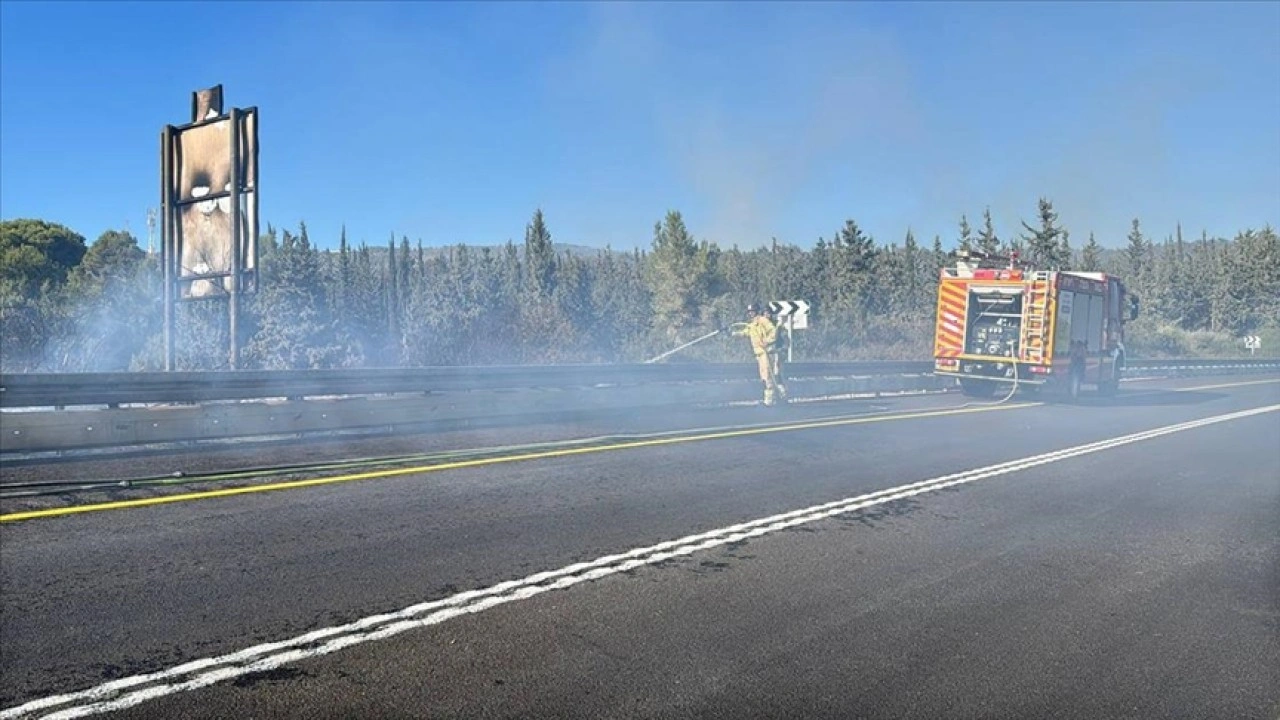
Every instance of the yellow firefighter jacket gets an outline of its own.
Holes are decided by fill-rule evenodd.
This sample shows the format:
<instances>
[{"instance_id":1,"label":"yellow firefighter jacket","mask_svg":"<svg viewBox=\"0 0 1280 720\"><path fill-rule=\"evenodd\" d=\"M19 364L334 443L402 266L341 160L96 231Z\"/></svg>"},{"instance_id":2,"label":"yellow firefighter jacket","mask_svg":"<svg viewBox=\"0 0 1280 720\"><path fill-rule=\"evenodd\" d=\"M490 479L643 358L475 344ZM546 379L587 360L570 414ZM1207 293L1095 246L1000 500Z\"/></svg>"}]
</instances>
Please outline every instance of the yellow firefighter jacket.
<instances>
[{"instance_id":1,"label":"yellow firefighter jacket","mask_svg":"<svg viewBox=\"0 0 1280 720\"><path fill-rule=\"evenodd\" d=\"M749 337L754 354L758 356L770 352L776 352L777 327L766 315L762 314L756 316L745 328L734 333L736 335Z\"/></svg>"}]
</instances>

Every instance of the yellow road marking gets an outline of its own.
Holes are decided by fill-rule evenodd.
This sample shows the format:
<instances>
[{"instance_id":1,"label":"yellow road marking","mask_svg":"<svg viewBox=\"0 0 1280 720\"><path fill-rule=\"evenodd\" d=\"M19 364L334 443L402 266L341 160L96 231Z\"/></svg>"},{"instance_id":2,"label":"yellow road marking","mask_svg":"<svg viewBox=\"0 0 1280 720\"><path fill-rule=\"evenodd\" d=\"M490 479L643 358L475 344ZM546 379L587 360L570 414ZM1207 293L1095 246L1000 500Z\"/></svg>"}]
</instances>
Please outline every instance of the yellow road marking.
<instances>
[{"instance_id":1,"label":"yellow road marking","mask_svg":"<svg viewBox=\"0 0 1280 720\"><path fill-rule=\"evenodd\" d=\"M1263 384L1280 383L1280 378L1273 379L1227 383L1179 388L1148 388L1129 393L1121 396L1127 398L1135 398L1153 396L1168 392L1191 392L1204 390L1237 387ZM1167 380L1167 378L1151 378L1151 380Z\"/></svg>"},{"instance_id":2,"label":"yellow road marking","mask_svg":"<svg viewBox=\"0 0 1280 720\"><path fill-rule=\"evenodd\" d=\"M1269 379L1265 380L1245 381L1237 382L1202 386L1187 388L1177 388L1171 390L1175 392L1186 392L1190 391L1214 389L1235 387L1265 384L1280 383L1280 379Z\"/></svg>"},{"instance_id":3,"label":"yellow road marking","mask_svg":"<svg viewBox=\"0 0 1280 720\"><path fill-rule=\"evenodd\" d=\"M0 515L0 523L101 511L122 509L290 489L466 468L487 466L496 464L656 446L848 425L1024 408L1044 405L1044 402L1027 402L1018 404L982 406L808 422L630 442L599 446L562 449L403 468L266 484L262 485L195 492L148 498L18 512ZM1176 392L1182 392L1276 383L1280 378L1171 389ZM1162 392L1160 388L1146 392Z\"/></svg>"},{"instance_id":4,"label":"yellow road marking","mask_svg":"<svg viewBox=\"0 0 1280 720\"><path fill-rule=\"evenodd\" d=\"M344 475L154 497L18 512L0 515L0 522L7 522L190 501L291 489L491 465L529 460L556 458L602 452L720 439L848 425L1026 408L1045 404L1039 401L1018 404L1000 405L805 422L783 425L630 442L599 446L561 449L490 458L484 458L405 468L383 470Z\"/></svg>"}]
</instances>

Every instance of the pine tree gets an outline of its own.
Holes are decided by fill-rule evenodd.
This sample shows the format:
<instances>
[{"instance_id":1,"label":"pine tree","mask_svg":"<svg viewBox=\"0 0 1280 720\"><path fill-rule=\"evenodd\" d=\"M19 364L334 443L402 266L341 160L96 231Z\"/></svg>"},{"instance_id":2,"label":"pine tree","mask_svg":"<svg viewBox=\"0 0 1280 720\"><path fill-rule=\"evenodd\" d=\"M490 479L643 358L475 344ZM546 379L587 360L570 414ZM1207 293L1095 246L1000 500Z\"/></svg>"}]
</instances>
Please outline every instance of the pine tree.
<instances>
[{"instance_id":1,"label":"pine tree","mask_svg":"<svg viewBox=\"0 0 1280 720\"><path fill-rule=\"evenodd\" d=\"M329 304L325 295L318 255L310 243L305 223L301 225L297 238L285 230L282 242L269 269L269 280L259 292L257 330L244 348L247 359L266 369L310 369L332 367L343 364L346 349L337 339L333 322L327 311Z\"/></svg>"},{"instance_id":2,"label":"pine tree","mask_svg":"<svg viewBox=\"0 0 1280 720\"><path fill-rule=\"evenodd\" d=\"M1146 268L1146 262L1150 249L1149 244L1141 231L1139 218L1133 218L1131 230L1128 236L1128 244L1126 250L1126 255L1128 262L1128 272L1136 279L1142 276Z\"/></svg>"},{"instance_id":3,"label":"pine tree","mask_svg":"<svg viewBox=\"0 0 1280 720\"><path fill-rule=\"evenodd\" d=\"M966 215L962 214L959 224L960 232L958 245L958 249L965 252L974 250L972 239L972 231Z\"/></svg>"},{"instance_id":4,"label":"pine tree","mask_svg":"<svg viewBox=\"0 0 1280 720\"><path fill-rule=\"evenodd\" d=\"M525 281L526 289L539 297L550 297L554 290L556 260L551 235L546 226L542 210L538 208L526 229L524 246L526 274Z\"/></svg>"},{"instance_id":5,"label":"pine tree","mask_svg":"<svg viewBox=\"0 0 1280 720\"><path fill-rule=\"evenodd\" d=\"M1088 243L1084 247L1082 253L1082 269L1087 272L1096 272L1101 270L1101 247L1097 242L1091 230Z\"/></svg>"},{"instance_id":6,"label":"pine tree","mask_svg":"<svg viewBox=\"0 0 1280 720\"><path fill-rule=\"evenodd\" d=\"M674 341L687 340L686 331L703 325L707 308L709 276L709 248L706 242L696 242L685 226L682 216L678 211L669 211L663 221L655 224L652 253L649 257L648 283L652 293L652 328L656 331L658 341L665 344Z\"/></svg>"},{"instance_id":7,"label":"pine tree","mask_svg":"<svg viewBox=\"0 0 1280 720\"><path fill-rule=\"evenodd\" d=\"M336 302L337 316L340 322L345 325L348 320L346 311L349 304L351 289L351 262L346 230L344 222L341 229L339 248L339 273L336 296Z\"/></svg>"},{"instance_id":8,"label":"pine tree","mask_svg":"<svg viewBox=\"0 0 1280 720\"><path fill-rule=\"evenodd\" d=\"M399 299L402 306L411 286L410 282L412 277L413 263L410 246L407 236L402 236L400 247L397 283L399 290Z\"/></svg>"},{"instance_id":9,"label":"pine tree","mask_svg":"<svg viewBox=\"0 0 1280 720\"><path fill-rule=\"evenodd\" d=\"M110 230L100 235L69 273L62 298L64 323L54 345L54 353L62 359L61 369L65 371L104 372L128 370L133 359L145 347L148 337L161 332L161 288L158 263L148 263L146 255L132 235L127 232Z\"/></svg>"},{"instance_id":10,"label":"pine tree","mask_svg":"<svg viewBox=\"0 0 1280 720\"><path fill-rule=\"evenodd\" d=\"M876 263L877 251L873 239L865 235L854 220L849 219L837 234L834 249L833 265L836 294L833 312L825 315L831 323L845 323L847 327L853 327L855 334L865 337L868 315L871 307L872 273Z\"/></svg>"},{"instance_id":11,"label":"pine tree","mask_svg":"<svg viewBox=\"0 0 1280 720\"><path fill-rule=\"evenodd\" d=\"M1032 227L1023 220L1022 224L1027 233L1022 239L1026 244L1029 264L1033 267L1044 269L1062 269L1068 264L1069 258L1063 256L1063 247L1060 241L1063 230L1057 223L1058 217L1050 200L1042 197L1038 202L1039 227Z\"/></svg>"},{"instance_id":12,"label":"pine tree","mask_svg":"<svg viewBox=\"0 0 1280 720\"><path fill-rule=\"evenodd\" d=\"M912 231L908 227L902 250L902 284L898 289L898 295L896 303L899 311L906 315L910 315L917 309L922 285L922 266L920 249Z\"/></svg>"},{"instance_id":13,"label":"pine tree","mask_svg":"<svg viewBox=\"0 0 1280 720\"><path fill-rule=\"evenodd\" d=\"M383 349L384 357L398 361L400 354L399 349L402 344L402 335L400 322L402 305L401 298L401 288L397 285L400 276L396 254L396 245L393 232L388 243L388 261L386 281L386 299L385 303L386 313L385 321L387 329L386 344Z\"/></svg>"},{"instance_id":14,"label":"pine tree","mask_svg":"<svg viewBox=\"0 0 1280 720\"><path fill-rule=\"evenodd\" d=\"M552 362L567 341L566 335L572 334L557 301L558 265L552 238L541 209L537 209L525 229L523 275L518 288L512 288L519 296L519 332L514 336L519 338L523 357L530 362Z\"/></svg>"},{"instance_id":15,"label":"pine tree","mask_svg":"<svg viewBox=\"0 0 1280 720\"><path fill-rule=\"evenodd\" d=\"M983 227L979 235L978 242L978 249L984 253L992 255L998 254L1000 249L1000 241L995 231L989 207L984 209L983 218Z\"/></svg>"}]
</instances>

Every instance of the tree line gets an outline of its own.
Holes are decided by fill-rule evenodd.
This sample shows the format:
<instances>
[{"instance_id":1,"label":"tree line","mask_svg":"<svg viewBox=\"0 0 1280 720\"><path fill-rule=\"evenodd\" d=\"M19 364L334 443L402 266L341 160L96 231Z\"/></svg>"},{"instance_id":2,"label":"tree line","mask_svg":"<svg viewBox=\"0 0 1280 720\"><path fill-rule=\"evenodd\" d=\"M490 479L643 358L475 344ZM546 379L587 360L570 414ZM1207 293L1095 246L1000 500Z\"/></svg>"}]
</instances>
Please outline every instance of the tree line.
<instances>
[{"instance_id":1,"label":"tree line","mask_svg":"<svg viewBox=\"0 0 1280 720\"><path fill-rule=\"evenodd\" d=\"M930 358L939 269L953 262L939 235L922 244L909 229L899 242L877 242L851 218L807 249L775 240L767 247L745 250L696 239L676 210L655 223L650 247L626 252L557 246L540 209L527 224L522 244L428 247L402 236L377 247L350 244L343 228L335 250L318 250L303 222L294 230L269 226L260 239L260 289L241 304L241 367L275 369L642 361L741 319L747 302L804 299L811 304L810 326L794 333L795 354L804 361ZM1105 271L1119 274L1142 300L1143 314L1131 327L1131 353L1141 357L1244 354L1242 336L1260 335L1266 355L1280 346L1280 238L1272 228L1243 230L1232 238L1184 238L1181 229L1156 242L1134 218L1123 248L1103 248L1091 233L1077 250L1049 199L1039 200L1036 220L1009 237L998 237L988 209L974 230L967 215L960 218L954 247L1006 254L1017 251L1032 267ZM6 372L82 372L159 370L163 367L161 279L158 257L145 253L131 234L110 229L91 244L66 226L44 220L22 219L0 222L0 366ZM225 299L179 303L175 362L179 369L227 369L228 323ZM745 341L720 336L673 355L668 362L746 360Z\"/></svg>"}]
</instances>

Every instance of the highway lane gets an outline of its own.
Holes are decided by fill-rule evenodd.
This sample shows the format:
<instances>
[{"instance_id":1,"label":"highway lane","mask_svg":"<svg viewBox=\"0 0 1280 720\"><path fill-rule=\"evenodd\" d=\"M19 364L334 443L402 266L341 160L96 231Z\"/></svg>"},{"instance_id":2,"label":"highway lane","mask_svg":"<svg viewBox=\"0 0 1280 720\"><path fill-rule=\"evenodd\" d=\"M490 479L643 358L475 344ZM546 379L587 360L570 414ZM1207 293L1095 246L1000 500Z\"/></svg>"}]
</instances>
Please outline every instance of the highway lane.
<instances>
[{"instance_id":1,"label":"highway lane","mask_svg":"<svg viewBox=\"0 0 1280 720\"><path fill-rule=\"evenodd\" d=\"M954 407L959 403L957 394L928 393L824 402L802 402L783 409L732 407L680 408L631 410L528 419L497 418L490 421L444 424L426 431L377 436L329 436L267 442L220 443L165 451L126 451L58 459L9 459L0 468L0 482L76 482L169 475L177 471L187 474L289 464L340 461L356 458L379 458L491 446L540 443L623 434L637 434L774 420L784 411L787 418L812 417L843 413ZM6 512L22 508L24 503L0 499L0 509ZM111 498L111 492L102 492L99 499Z\"/></svg>"},{"instance_id":2,"label":"highway lane","mask_svg":"<svg viewBox=\"0 0 1280 720\"><path fill-rule=\"evenodd\" d=\"M772 420L784 411L787 418L812 418L834 414L886 412L955 407L966 402L958 394L937 392L799 403L782 410L761 408L723 407L652 409L528 418L500 418L485 422L448 423L419 432L406 431L393 435L312 437L265 442L213 443L185 448L116 451L50 459L7 458L0 466L0 484L51 482L71 484L153 476L187 475L291 464L346 461L355 458L382 458L492 446L541 443L622 434L639 434ZM25 500L0 498L0 513L62 503L56 498ZM138 494L136 489L129 494L108 490L77 494L100 501ZM1150 384L1151 380L1139 379L1125 384L1135 392ZM1020 395L1017 400L1037 400Z\"/></svg>"},{"instance_id":3,"label":"highway lane","mask_svg":"<svg viewBox=\"0 0 1280 720\"><path fill-rule=\"evenodd\" d=\"M393 435L313 437L283 441L231 443L142 453L133 451L59 459L8 459L0 468L0 484L40 482L75 483L173 475L177 471L188 477L201 473L306 463L333 462L367 458L384 458L500 446L525 445L619 435L630 435L747 423L775 421L784 413L786 418L820 417L832 414L866 413L956 406L958 395L918 394L828 402L805 402L782 409L730 407L651 409L543 417L523 421L512 418L496 419L488 423L467 423ZM0 514L64 503L55 496L36 499L0 499ZM100 501L139 494L137 490L123 493L110 489L77 495Z\"/></svg>"},{"instance_id":4,"label":"highway lane","mask_svg":"<svg viewBox=\"0 0 1280 720\"><path fill-rule=\"evenodd\" d=\"M1226 387L1180 392L1128 389L1112 408L1047 406L881 422L645 448L12 524L0 528L3 589L0 707L241 648L656 542L888 487L1187 420L1280 402L1280 386L1235 378ZM850 588L832 589L854 558L881 581L855 587L853 615L887 614L872 625L919 633L906 606L937 617L935 588L955 580L946 568L980 567L985 585L967 590L975 599L1005 588L1053 588L1061 576L1038 569L1030 550L1048 552L1077 571L1077 590L1106 584L1123 560L1161 562L1159 542L1127 555L1097 541L1155 529L1140 510L1162 468L1185 472L1185 487L1175 497L1193 501L1229 466L1245 490L1220 493L1225 509L1204 531L1246 549L1262 566L1251 573L1207 563L1243 589L1270 589L1270 603L1254 604L1264 659L1276 657L1276 536L1279 414L1272 413L1027 470L1016 485L1001 479L936 494L877 509L851 524L856 549L846 552L831 533L785 533L754 540L734 552L756 556L747 564L711 554L626 578L617 577L527 601L530 608L507 606L302 664L333 671L282 669L269 679L200 690L215 702L184 694L142 705L130 712L159 718L201 707L216 717L258 703L322 702L313 707L362 714L425 698L466 715L483 708L513 712L593 707L624 715L720 707L731 715L728 697L779 698L820 713L855 706L823 704L818 670L769 674L752 664L761 657L819 658L822 633L800 632L812 641L807 653L787 655L793 634L761 630L793 627L811 613L833 626ZM884 697L897 698L912 675L895 642L866 644L858 636L845 639L862 650L855 668L876 675ZM623 657L647 658L639 671L608 663L584 685L570 671L591 641L606 649L625 638ZM533 657L561 658L567 672L503 691L490 688L469 666L508 662L509 677L531 678L555 667ZM719 671L689 677L681 693L663 687L663 657ZM1008 612L988 616L971 604L978 625L1008 616L1039 617L1035 597L1024 594L1002 599ZM665 653L663 642L710 633L723 638L691 656ZM1008 664L1034 667L1054 646L1008 644ZM716 695L750 665L768 693ZM1228 512L1271 514L1233 535L1221 520ZM957 609L935 632L964 635L969 620ZM905 511L895 534L883 535L871 517ZM729 578L723 593L698 594L709 576ZM743 603L755 608L756 621L743 627L727 620L744 614ZM784 546L809 535L828 539L801 551ZM986 492L1011 492L1007 504L978 502ZM612 620L590 599L610 591ZM1033 540L1003 545L999 526ZM840 667L846 643L832 643L825 652ZM668 593L703 608L663 607ZM382 705L332 705L350 694ZM1153 386L1188 388L1214 384L1202 379ZM1021 480L1039 474L1048 478L1028 494ZM1117 472L1083 473L1073 470L1089 462ZM571 702L586 689L604 705ZM727 571L738 565L754 568L755 579ZM1243 696L1264 708L1266 689ZM898 602L871 602L894 587ZM953 512L937 509L953 502L976 502ZM1114 509L1123 497L1133 497L1131 512ZM1018 502L1033 504L1037 512L1014 514ZM946 518L954 538L930 524ZM1068 617L1058 632L1082 632ZM717 659L716 642L737 649ZM1071 492L1059 498L1045 489L1060 486ZM419 654L395 654L404 642ZM1011 696L989 707L1013 708ZM670 587L652 598L648 587Z\"/></svg>"},{"instance_id":5,"label":"highway lane","mask_svg":"<svg viewBox=\"0 0 1280 720\"><path fill-rule=\"evenodd\" d=\"M126 710L119 717L495 717L1274 718L1280 710L1280 620L1276 519L1280 503L1275 456L1256 452L1276 436L1270 417L1192 431L1197 436L1160 438L996 481L782 533L508 605L268 673Z\"/></svg>"}]
</instances>

